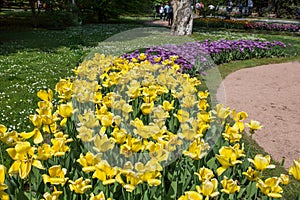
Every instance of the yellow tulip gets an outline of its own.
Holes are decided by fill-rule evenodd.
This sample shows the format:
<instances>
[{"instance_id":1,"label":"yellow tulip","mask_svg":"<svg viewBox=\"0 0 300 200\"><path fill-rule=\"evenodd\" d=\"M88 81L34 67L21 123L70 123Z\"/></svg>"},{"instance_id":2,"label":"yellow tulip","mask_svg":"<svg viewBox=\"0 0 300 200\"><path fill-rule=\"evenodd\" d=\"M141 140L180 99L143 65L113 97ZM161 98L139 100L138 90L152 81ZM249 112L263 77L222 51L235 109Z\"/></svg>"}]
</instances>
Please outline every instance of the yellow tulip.
<instances>
[{"instance_id":1,"label":"yellow tulip","mask_svg":"<svg viewBox=\"0 0 300 200\"><path fill-rule=\"evenodd\" d=\"M281 183L285 185L289 184L290 182L289 176L284 174L281 174L280 177Z\"/></svg>"},{"instance_id":2,"label":"yellow tulip","mask_svg":"<svg viewBox=\"0 0 300 200\"><path fill-rule=\"evenodd\" d=\"M206 199L208 200L210 196L211 197L213 198L219 195L219 192L217 191L218 183L217 179L214 178L210 180L206 180L202 183L201 187L197 185L196 188L197 192L203 194L201 195L206 196Z\"/></svg>"},{"instance_id":3,"label":"yellow tulip","mask_svg":"<svg viewBox=\"0 0 300 200\"><path fill-rule=\"evenodd\" d=\"M81 177L74 181L70 180L69 181L70 184L69 185L71 191L73 191L78 194L82 194L86 193L86 191L90 188L92 188L92 185L87 185L89 184L91 180L89 179L83 180L83 177Z\"/></svg>"},{"instance_id":4,"label":"yellow tulip","mask_svg":"<svg viewBox=\"0 0 300 200\"><path fill-rule=\"evenodd\" d=\"M34 114L35 115L30 115L29 118L32 123L33 123L34 127L39 128L43 125L42 118L40 115Z\"/></svg>"},{"instance_id":5,"label":"yellow tulip","mask_svg":"<svg viewBox=\"0 0 300 200\"><path fill-rule=\"evenodd\" d=\"M54 153L54 152L49 144L44 143L43 145L38 147L37 150L37 157L35 157L39 160L46 160L52 157Z\"/></svg>"},{"instance_id":6,"label":"yellow tulip","mask_svg":"<svg viewBox=\"0 0 300 200\"><path fill-rule=\"evenodd\" d=\"M11 174L17 174L21 177L20 178L24 179L29 175L32 166L36 167L40 169L44 169L44 168L41 162L35 158L37 156L34 154L35 148L31 146L29 142L18 142L15 147L16 148L8 148L7 151L10 157L14 160L15 160L13 164L11 166L8 173Z\"/></svg>"},{"instance_id":7,"label":"yellow tulip","mask_svg":"<svg viewBox=\"0 0 300 200\"><path fill-rule=\"evenodd\" d=\"M67 122L67 118L70 118L73 114L74 110L73 109L72 102L68 102L67 104L61 104L58 106L58 110L59 116L60 114L63 118L63 119L60 124L60 126L65 126L66 122Z\"/></svg>"},{"instance_id":8,"label":"yellow tulip","mask_svg":"<svg viewBox=\"0 0 300 200\"><path fill-rule=\"evenodd\" d=\"M51 89L47 90L49 91L43 90L38 91L37 96L44 101L49 101L51 102L53 98L53 93Z\"/></svg>"},{"instance_id":9,"label":"yellow tulip","mask_svg":"<svg viewBox=\"0 0 300 200\"><path fill-rule=\"evenodd\" d=\"M97 151L98 152L105 152L109 150L114 148L114 146L115 142L113 138L108 138L106 134L105 134L101 136L98 134L97 136L96 134L94 141L94 145L93 149Z\"/></svg>"},{"instance_id":10,"label":"yellow tulip","mask_svg":"<svg viewBox=\"0 0 300 200\"><path fill-rule=\"evenodd\" d=\"M66 173L66 169L61 167L60 165L54 165L48 169L49 175L45 174L42 175L43 180L44 184L48 183L48 182L54 185L58 185L61 184L61 186L64 186L68 179L68 178L65 177Z\"/></svg>"},{"instance_id":11,"label":"yellow tulip","mask_svg":"<svg viewBox=\"0 0 300 200\"><path fill-rule=\"evenodd\" d=\"M229 124L226 124L225 132L223 133L222 134L222 135L226 141L229 141L231 143L239 142L242 137L242 135L239 131L239 127L235 124L235 125L231 127Z\"/></svg>"},{"instance_id":12,"label":"yellow tulip","mask_svg":"<svg viewBox=\"0 0 300 200\"><path fill-rule=\"evenodd\" d=\"M188 121L190 118L189 112L188 112L184 110L180 109L181 110L178 110L177 114L174 114L175 118L176 116L177 118L180 123L184 123Z\"/></svg>"},{"instance_id":13,"label":"yellow tulip","mask_svg":"<svg viewBox=\"0 0 300 200\"><path fill-rule=\"evenodd\" d=\"M95 196L92 192L90 195L90 199L88 200L111 200L111 198L108 198L106 199L104 194L102 190L98 195Z\"/></svg>"},{"instance_id":14,"label":"yellow tulip","mask_svg":"<svg viewBox=\"0 0 300 200\"><path fill-rule=\"evenodd\" d=\"M249 158L249 162L253 163L255 167L257 170L261 170L261 171L263 170L275 168L275 165L271 164L270 163L271 159L269 155L264 156L261 154L257 154L254 158L254 160Z\"/></svg>"},{"instance_id":15,"label":"yellow tulip","mask_svg":"<svg viewBox=\"0 0 300 200\"><path fill-rule=\"evenodd\" d=\"M99 158L91 153L92 152L87 152L85 156L81 153L80 156L80 158L76 160L83 168L82 167L82 171L87 172L92 172L96 170L95 164L96 165L100 160L100 158Z\"/></svg>"},{"instance_id":16,"label":"yellow tulip","mask_svg":"<svg viewBox=\"0 0 300 200\"><path fill-rule=\"evenodd\" d=\"M200 193L193 191L188 191L184 193L185 194L181 196L178 200L202 200L203 198L203 197Z\"/></svg>"},{"instance_id":17,"label":"yellow tulip","mask_svg":"<svg viewBox=\"0 0 300 200\"><path fill-rule=\"evenodd\" d=\"M116 145L117 144L122 144L126 142L127 134L126 130L124 129L120 129L117 127L116 127L111 134L114 137Z\"/></svg>"},{"instance_id":18,"label":"yellow tulip","mask_svg":"<svg viewBox=\"0 0 300 200\"><path fill-rule=\"evenodd\" d=\"M240 190L240 186L238 186L237 181L233 181L232 179L228 179L225 175L223 179L221 182L223 189L220 191L225 193L228 194L232 194L236 192L239 192Z\"/></svg>"},{"instance_id":19,"label":"yellow tulip","mask_svg":"<svg viewBox=\"0 0 300 200\"><path fill-rule=\"evenodd\" d=\"M293 176L295 179L300 181L300 158L297 162L297 160L292 161L294 162L294 165L289 168L289 174L293 175Z\"/></svg>"},{"instance_id":20,"label":"yellow tulip","mask_svg":"<svg viewBox=\"0 0 300 200\"><path fill-rule=\"evenodd\" d=\"M28 133L22 132L24 133L20 133L20 136L25 139L29 139L29 138L33 137L34 144L38 144L42 142L43 142L44 139L43 138L42 134L38 128L34 128L34 130Z\"/></svg>"},{"instance_id":21,"label":"yellow tulip","mask_svg":"<svg viewBox=\"0 0 300 200\"><path fill-rule=\"evenodd\" d=\"M141 105L141 109L144 115L148 115L148 114L152 113L152 110L154 106L154 102L152 101L149 103L144 103Z\"/></svg>"},{"instance_id":22,"label":"yellow tulip","mask_svg":"<svg viewBox=\"0 0 300 200\"><path fill-rule=\"evenodd\" d=\"M54 185L54 191L52 192L52 196L51 194L47 192L43 195L44 199L42 200L59 200L59 196L64 192L60 191L57 191L56 187Z\"/></svg>"},{"instance_id":23,"label":"yellow tulip","mask_svg":"<svg viewBox=\"0 0 300 200\"><path fill-rule=\"evenodd\" d=\"M280 198L282 197L281 193L283 193L283 189L279 186L279 184L281 180L277 177L271 177L273 178L268 178L264 181L260 179L258 181L256 185L262 192L264 194L268 196L269 197L276 198Z\"/></svg>"},{"instance_id":24,"label":"yellow tulip","mask_svg":"<svg viewBox=\"0 0 300 200\"><path fill-rule=\"evenodd\" d=\"M250 122L248 123L246 123L246 127L247 125L250 129L249 133L250 132L252 134L254 134L256 130L258 130L262 128L263 127L260 123L260 122L254 120L250 120Z\"/></svg>"},{"instance_id":25,"label":"yellow tulip","mask_svg":"<svg viewBox=\"0 0 300 200\"><path fill-rule=\"evenodd\" d=\"M204 157L207 153L206 151L209 149L209 145L206 143L205 143L203 139L197 138L199 139L194 140L190 145L188 150L184 150L183 153L186 156L188 156L194 160L199 160Z\"/></svg>"},{"instance_id":26,"label":"yellow tulip","mask_svg":"<svg viewBox=\"0 0 300 200\"><path fill-rule=\"evenodd\" d=\"M242 174L246 176L249 181L256 181L258 179L259 173L259 172L253 169L251 168L253 167L248 167L248 170L247 171L242 173Z\"/></svg>"},{"instance_id":27,"label":"yellow tulip","mask_svg":"<svg viewBox=\"0 0 300 200\"><path fill-rule=\"evenodd\" d=\"M102 160L97 164L95 166L96 170L95 171L93 174L92 178L97 178L102 181L103 185L105 185L112 184L116 182L115 177L118 174L119 170L117 167L111 167L107 161L106 160Z\"/></svg>"},{"instance_id":28,"label":"yellow tulip","mask_svg":"<svg viewBox=\"0 0 300 200\"><path fill-rule=\"evenodd\" d=\"M9 187L5 184L4 185L5 177L6 169L4 165L0 165L0 199L3 200L1 199L5 200L9 200L10 199L8 194L3 191L5 190Z\"/></svg>"},{"instance_id":29,"label":"yellow tulip","mask_svg":"<svg viewBox=\"0 0 300 200\"><path fill-rule=\"evenodd\" d=\"M218 176L219 175L220 175L229 167L242 163L242 161L237 159L240 157L245 156L245 155L240 152L242 150L238 149L239 145L240 144L238 144L233 147L231 146L224 146L219 150L219 154L221 155L215 155L215 156L222 166L217 169Z\"/></svg>"},{"instance_id":30,"label":"yellow tulip","mask_svg":"<svg viewBox=\"0 0 300 200\"><path fill-rule=\"evenodd\" d=\"M229 107L225 108L223 104L218 104L216 105L216 109L215 111L218 118L223 120L227 118L231 112Z\"/></svg>"},{"instance_id":31,"label":"yellow tulip","mask_svg":"<svg viewBox=\"0 0 300 200\"><path fill-rule=\"evenodd\" d=\"M235 126L237 126L239 130L239 131L243 132L244 130L244 125L243 121L248 117L248 114L245 112L244 111L240 112L237 113L236 110L233 110L232 112L232 116L235 122Z\"/></svg>"},{"instance_id":32,"label":"yellow tulip","mask_svg":"<svg viewBox=\"0 0 300 200\"><path fill-rule=\"evenodd\" d=\"M77 133L76 138L77 138L81 139L82 142L92 142L94 139L94 130L85 126L79 126L81 127L77 128L78 135Z\"/></svg>"},{"instance_id":33,"label":"yellow tulip","mask_svg":"<svg viewBox=\"0 0 300 200\"><path fill-rule=\"evenodd\" d=\"M54 134L55 138L51 139L52 147L53 152L54 150L54 156L64 156L67 151L70 151L70 149L67 145L67 143L71 142L74 140L71 138L67 139L68 135L65 135L61 132L59 132Z\"/></svg>"},{"instance_id":34,"label":"yellow tulip","mask_svg":"<svg viewBox=\"0 0 300 200\"><path fill-rule=\"evenodd\" d=\"M62 98L62 101L66 101L72 98L72 92L73 84L70 79L70 78L66 79L62 79L56 84L55 88L56 92L60 95L58 96L61 100Z\"/></svg>"},{"instance_id":35,"label":"yellow tulip","mask_svg":"<svg viewBox=\"0 0 300 200\"><path fill-rule=\"evenodd\" d=\"M204 182L206 180L212 180L210 179L214 177L214 174L212 170L208 168L204 167L203 167L199 169L199 173L195 173L197 172L194 173L198 176L200 182Z\"/></svg>"}]
</instances>

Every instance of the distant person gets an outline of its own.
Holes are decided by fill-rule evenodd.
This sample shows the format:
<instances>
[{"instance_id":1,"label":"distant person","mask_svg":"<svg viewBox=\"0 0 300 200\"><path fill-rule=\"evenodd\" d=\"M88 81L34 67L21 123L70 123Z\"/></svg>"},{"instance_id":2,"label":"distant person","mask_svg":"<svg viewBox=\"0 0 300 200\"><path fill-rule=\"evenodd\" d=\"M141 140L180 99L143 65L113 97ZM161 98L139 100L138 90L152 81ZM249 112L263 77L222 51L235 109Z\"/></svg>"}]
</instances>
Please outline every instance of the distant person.
<instances>
[{"instance_id":1,"label":"distant person","mask_svg":"<svg viewBox=\"0 0 300 200\"><path fill-rule=\"evenodd\" d=\"M212 17L215 7L214 5L210 4L208 7L210 11L210 14Z\"/></svg>"},{"instance_id":2,"label":"distant person","mask_svg":"<svg viewBox=\"0 0 300 200\"><path fill-rule=\"evenodd\" d=\"M200 8L199 15L201 15L201 14L205 17L204 9L204 5L201 1L200 4Z\"/></svg>"},{"instance_id":3,"label":"distant person","mask_svg":"<svg viewBox=\"0 0 300 200\"><path fill-rule=\"evenodd\" d=\"M252 0L248 0L247 9L248 7L248 14L251 14L252 13L253 5L253 1Z\"/></svg>"},{"instance_id":4,"label":"distant person","mask_svg":"<svg viewBox=\"0 0 300 200\"><path fill-rule=\"evenodd\" d=\"M231 0L230 0L227 5L227 12L231 13L233 8L233 4Z\"/></svg>"},{"instance_id":5,"label":"distant person","mask_svg":"<svg viewBox=\"0 0 300 200\"><path fill-rule=\"evenodd\" d=\"M169 11L169 4L166 4L164 8L164 20L167 20Z\"/></svg>"},{"instance_id":6,"label":"distant person","mask_svg":"<svg viewBox=\"0 0 300 200\"><path fill-rule=\"evenodd\" d=\"M164 8L162 4L161 5L159 9L160 20L164 19L163 18L164 12Z\"/></svg>"},{"instance_id":7,"label":"distant person","mask_svg":"<svg viewBox=\"0 0 300 200\"><path fill-rule=\"evenodd\" d=\"M240 2L239 9L240 14L243 14L243 4L241 3Z\"/></svg>"},{"instance_id":8,"label":"distant person","mask_svg":"<svg viewBox=\"0 0 300 200\"><path fill-rule=\"evenodd\" d=\"M170 27L173 23L173 19L174 15L173 13L173 9L172 5L169 6L168 19L168 24Z\"/></svg>"},{"instance_id":9,"label":"distant person","mask_svg":"<svg viewBox=\"0 0 300 200\"><path fill-rule=\"evenodd\" d=\"M43 7L43 6L40 0L38 0L37 3L38 12L40 12Z\"/></svg>"},{"instance_id":10,"label":"distant person","mask_svg":"<svg viewBox=\"0 0 300 200\"><path fill-rule=\"evenodd\" d=\"M200 13L200 3L198 1L195 6L196 6L196 15L198 15L199 17Z\"/></svg>"}]
</instances>

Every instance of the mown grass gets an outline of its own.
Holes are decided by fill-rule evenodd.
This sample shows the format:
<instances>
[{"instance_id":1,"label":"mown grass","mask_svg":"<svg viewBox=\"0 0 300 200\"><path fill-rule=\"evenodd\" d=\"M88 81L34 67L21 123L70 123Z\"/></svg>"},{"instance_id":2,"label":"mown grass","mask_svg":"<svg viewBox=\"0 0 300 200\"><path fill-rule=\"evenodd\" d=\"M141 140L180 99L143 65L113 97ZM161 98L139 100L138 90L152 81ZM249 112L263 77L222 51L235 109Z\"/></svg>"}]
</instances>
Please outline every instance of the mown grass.
<instances>
[{"instance_id":1,"label":"mown grass","mask_svg":"<svg viewBox=\"0 0 300 200\"><path fill-rule=\"evenodd\" d=\"M23 131L30 131L31 126L27 116L34 113L38 99L35 94L41 89L53 89L60 78L65 78L73 75L72 71L98 44L111 36L123 31L138 27L144 27L140 20L135 21L131 18L122 20L121 24L114 20L112 24L105 24L89 25L67 28L63 30L27 29L15 31L11 29L8 31L0 31L0 124L6 125L10 130ZM202 30L198 32L196 30L191 38L197 40L203 40L209 38L212 40L226 37L226 39L249 38L263 38L270 41L277 40L293 45L286 49L288 56L284 58L255 59L243 61L237 61L221 65L216 67L223 79L229 74L239 69L256 66L264 64L285 62L300 59L300 45L299 38L286 35L271 35L243 32L242 33L211 30ZM292 179L292 183L284 187L284 198L289 200L297 197L297 188L300 188L300 184ZM262 148L245 135L244 140L246 148L252 143L253 155L260 153L266 154ZM265 175L270 176L277 175L281 173L287 173L286 170L277 163L279 167ZM218 86L218 82L215 82L215 90ZM214 93L214 88L210 92Z\"/></svg>"}]
</instances>

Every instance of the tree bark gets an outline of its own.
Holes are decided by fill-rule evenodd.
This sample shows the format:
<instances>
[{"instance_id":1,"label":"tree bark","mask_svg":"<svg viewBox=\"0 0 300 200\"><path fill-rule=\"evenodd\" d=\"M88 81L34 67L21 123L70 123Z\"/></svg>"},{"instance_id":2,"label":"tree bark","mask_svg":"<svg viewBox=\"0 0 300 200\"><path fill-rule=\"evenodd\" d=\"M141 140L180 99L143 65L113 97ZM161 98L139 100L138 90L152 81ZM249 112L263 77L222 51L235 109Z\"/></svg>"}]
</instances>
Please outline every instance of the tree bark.
<instances>
[{"instance_id":1,"label":"tree bark","mask_svg":"<svg viewBox=\"0 0 300 200\"><path fill-rule=\"evenodd\" d=\"M193 15L191 6L192 4L192 0L172 0L171 3L173 7L174 16L173 21L173 23L171 29L171 34L174 35L179 36L186 35L190 35L192 34L193 22Z\"/></svg>"}]
</instances>

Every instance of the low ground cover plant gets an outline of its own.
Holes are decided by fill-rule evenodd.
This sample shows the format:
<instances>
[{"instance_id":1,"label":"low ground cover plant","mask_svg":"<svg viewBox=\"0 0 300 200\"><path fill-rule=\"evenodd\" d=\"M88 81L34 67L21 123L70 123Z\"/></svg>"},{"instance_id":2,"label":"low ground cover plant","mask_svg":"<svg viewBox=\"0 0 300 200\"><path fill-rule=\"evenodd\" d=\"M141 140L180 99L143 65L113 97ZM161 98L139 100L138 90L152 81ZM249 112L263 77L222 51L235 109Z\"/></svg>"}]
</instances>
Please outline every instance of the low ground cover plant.
<instances>
[{"instance_id":1,"label":"low ground cover plant","mask_svg":"<svg viewBox=\"0 0 300 200\"><path fill-rule=\"evenodd\" d=\"M179 56L170 55L168 61L162 62L159 56L151 64L151 57L141 52L137 58L114 57L96 53L93 59L84 61L74 69L75 77L62 79L55 85L55 93L50 89L37 92L39 99L37 111L29 116L34 129L20 132L8 131L4 125L0 125L0 140L9 146L6 150L13 162L7 169L0 164L1 198L22 199L58 199L217 199L260 199L281 198L284 191L281 186L289 183L290 176L286 174L279 174L275 177L265 177L265 171L275 167L270 160L270 156L260 154L250 157L251 146L246 149L241 141L244 132L248 126L249 134L253 134L262 127L259 122L251 120L246 124L247 112L233 110L221 104L215 106L209 105L209 91L199 89L202 81L185 73L178 73L179 65L175 63ZM299 161L295 161L289 172L295 179L299 179Z\"/></svg>"}]
</instances>

